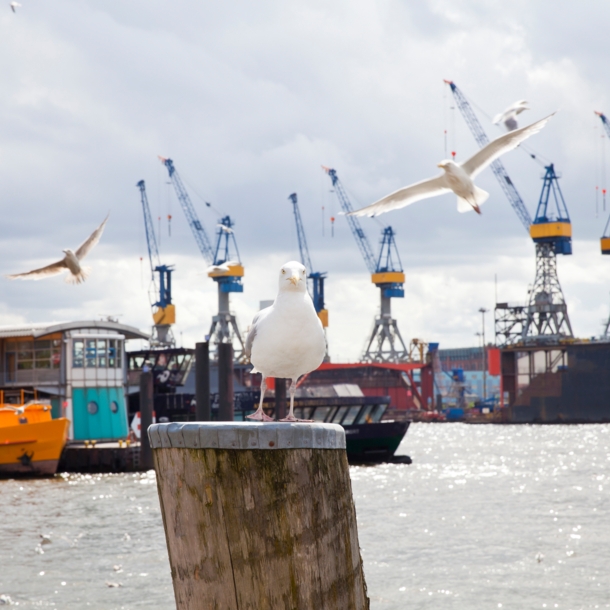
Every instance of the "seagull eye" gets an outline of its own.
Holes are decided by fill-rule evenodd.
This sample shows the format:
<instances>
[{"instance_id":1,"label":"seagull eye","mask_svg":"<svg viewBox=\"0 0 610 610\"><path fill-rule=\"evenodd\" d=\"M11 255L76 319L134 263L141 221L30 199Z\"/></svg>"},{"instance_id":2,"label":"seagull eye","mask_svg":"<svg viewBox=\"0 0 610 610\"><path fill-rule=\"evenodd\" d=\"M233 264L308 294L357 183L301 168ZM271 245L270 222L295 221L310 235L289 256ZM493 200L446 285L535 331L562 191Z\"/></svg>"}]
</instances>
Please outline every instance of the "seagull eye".
<instances>
[{"instance_id":1,"label":"seagull eye","mask_svg":"<svg viewBox=\"0 0 610 610\"><path fill-rule=\"evenodd\" d=\"M302 270L302 274L305 274L305 270Z\"/></svg>"},{"instance_id":2,"label":"seagull eye","mask_svg":"<svg viewBox=\"0 0 610 610\"><path fill-rule=\"evenodd\" d=\"M282 274L285 274L285 270L283 268L282 270Z\"/></svg>"}]
</instances>

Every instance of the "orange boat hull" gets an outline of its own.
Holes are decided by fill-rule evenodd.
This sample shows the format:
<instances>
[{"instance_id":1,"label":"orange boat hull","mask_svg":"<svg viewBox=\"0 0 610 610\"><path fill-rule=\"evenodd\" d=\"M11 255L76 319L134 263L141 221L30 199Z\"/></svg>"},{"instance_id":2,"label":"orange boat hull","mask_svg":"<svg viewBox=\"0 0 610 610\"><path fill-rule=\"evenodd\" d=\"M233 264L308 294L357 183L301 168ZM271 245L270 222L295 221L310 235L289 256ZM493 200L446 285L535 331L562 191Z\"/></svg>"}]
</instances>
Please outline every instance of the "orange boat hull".
<instances>
[{"instance_id":1,"label":"orange boat hull","mask_svg":"<svg viewBox=\"0 0 610 610\"><path fill-rule=\"evenodd\" d=\"M53 419L44 417L37 417L38 414L30 413L26 412L22 414L20 423L18 416L14 418L5 413L5 417L0 417L0 475L4 476L17 474L46 475L51 475L55 474L62 451L67 439L69 420L63 418Z\"/></svg>"}]
</instances>

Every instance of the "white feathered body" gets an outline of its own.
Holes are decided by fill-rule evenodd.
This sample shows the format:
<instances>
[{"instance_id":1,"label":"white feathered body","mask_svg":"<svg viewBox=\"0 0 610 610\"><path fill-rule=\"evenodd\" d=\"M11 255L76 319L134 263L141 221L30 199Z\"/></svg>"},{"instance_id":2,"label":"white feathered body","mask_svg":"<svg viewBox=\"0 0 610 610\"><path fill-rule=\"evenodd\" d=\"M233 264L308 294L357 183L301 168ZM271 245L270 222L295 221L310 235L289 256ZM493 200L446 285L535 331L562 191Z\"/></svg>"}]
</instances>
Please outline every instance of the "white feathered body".
<instances>
[{"instance_id":1,"label":"white feathered body","mask_svg":"<svg viewBox=\"0 0 610 610\"><path fill-rule=\"evenodd\" d=\"M258 314L253 323L256 333L253 339L250 359L256 370L260 372L266 377L275 377L295 379L314 370L322 363L326 350L326 343L323 329L308 292L279 292L273 305L263 310Z\"/></svg>"}]
</instances>

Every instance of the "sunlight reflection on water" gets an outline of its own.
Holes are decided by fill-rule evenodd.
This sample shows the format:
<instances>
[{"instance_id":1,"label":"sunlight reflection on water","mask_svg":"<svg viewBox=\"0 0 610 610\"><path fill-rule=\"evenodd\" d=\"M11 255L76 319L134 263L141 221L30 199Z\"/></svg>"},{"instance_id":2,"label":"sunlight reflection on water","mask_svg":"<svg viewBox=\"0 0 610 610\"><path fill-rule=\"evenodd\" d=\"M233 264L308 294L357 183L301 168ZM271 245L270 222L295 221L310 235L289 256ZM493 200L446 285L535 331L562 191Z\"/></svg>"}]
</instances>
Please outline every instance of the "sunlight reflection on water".
<instances>
[{"instance_id":1,"label":"sunlight reflection on water","mask_svg":"<svg viewBox=\"0 0 610 610\"><path fill-rule=\"evenodd\" d=\"M610 608L610 529L607 524L609 507L610 426L471 426L460 424L413 424L399 452L411 455L414 464L350 468L364 565L372 609L455 609L466 610L552 608L569 609ZM3 508L0 526L0 592L22 607L93 608L98 610L175 607L155 482L153 473L132 475L66 476L50 480L0 481Z\"/></svg>"}]
</instances>

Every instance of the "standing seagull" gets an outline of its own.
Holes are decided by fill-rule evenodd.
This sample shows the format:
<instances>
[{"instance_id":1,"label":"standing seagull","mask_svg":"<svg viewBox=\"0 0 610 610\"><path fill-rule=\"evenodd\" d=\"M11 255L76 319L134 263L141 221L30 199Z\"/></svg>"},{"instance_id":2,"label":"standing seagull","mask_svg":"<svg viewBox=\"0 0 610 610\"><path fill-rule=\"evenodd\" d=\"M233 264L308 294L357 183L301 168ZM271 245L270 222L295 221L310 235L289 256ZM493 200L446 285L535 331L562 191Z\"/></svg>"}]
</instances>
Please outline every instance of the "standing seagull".
<instances>
[{"instance_id":1,"label":"standing seagull","mask_svg":"<svg viewBox=\"0 0 610 610\"><path fill-rule=\"evenodd\" d=\"M457 196L457 208L459 212L466 212L472 209L481 215L480 206L490 197L488 193L474 184L473 179L484 169L503 154L515 148L522 142L532 135L540 131L555 113L528 126L500 136L485 146L463 163L458 164L451 160L443 160L437 165L445 171L439 176L412 184L397 191L368 206L350 213L348 215L373 217L386 212L404 207L418 201L447 193L453 191Z\"/></svg>"},{"instance_id":2,"label":"standing seagull","mask_svg":"<svg viewBox=\"0 0 610 610\"><path fill-rule=\"evenodd\" d=\"M528 102L524 100L516 102L494 117L493 124L503 123L508 131L512 131L518 129L517 115L526 110L529 110Z\"/></svg>"},{"instance_id":3,"label":"standing seagull","mask_svg":"<svg viewBox=\"0 0 610 610\"><path fill-rule=\"evenodd\" d=\"M9 5L12 11L12 12L16 13L16 7L21 7L21 4L18 3L13 1L13 2L9 3L11 4Z\"/></svg>"},{"instance_id":4,"label":"standing seagull","mask_svg":"<svg viewBox=\"0 0 610 610\"><path fill-rule=\"evenodd\" d=\"M90 267L81 266L80 262L93 248L99 241L104 230L105 225L108 219L108 215L101 224L75 252L69 249L62 250L65 254L63 259L44 267L27 272L6 276L10 279L28 279L37 280L46 278L61 273L67 269L69 272L65 280L68 283L78 284L85 281L90 272Z\"/></svg>"},{"instance_id":5,"label":"standing seagull","mask_svg":"<svg viewBox=\"0 0 610 610\"><path fill-rule=\"evenodd\" d=\"M262 376L260 404L258 410L247 418L260 421L273 421L264 412L262 407L267 377L291 378L289 415L280 421L294 422L307 420L297 419L294 415L294 399L298 377L314 370L322 363L326 350L326 343L323 328L306 288L307 275L305 267L300 262L290 261L282 266L279 276L279 291L273 305L260 311L254 318L246 342L245 351L254 366L253 372L260 372Z\"/></svg>"}]
</instances>

